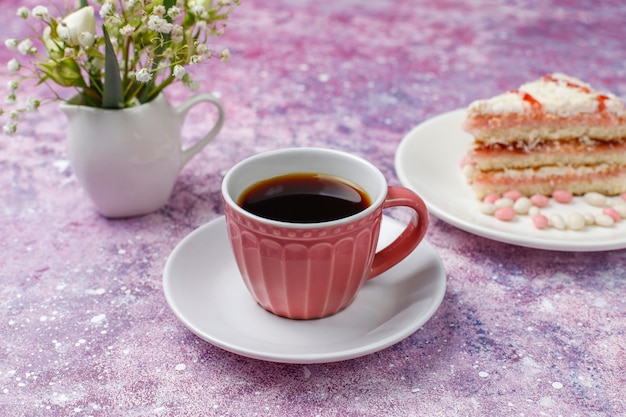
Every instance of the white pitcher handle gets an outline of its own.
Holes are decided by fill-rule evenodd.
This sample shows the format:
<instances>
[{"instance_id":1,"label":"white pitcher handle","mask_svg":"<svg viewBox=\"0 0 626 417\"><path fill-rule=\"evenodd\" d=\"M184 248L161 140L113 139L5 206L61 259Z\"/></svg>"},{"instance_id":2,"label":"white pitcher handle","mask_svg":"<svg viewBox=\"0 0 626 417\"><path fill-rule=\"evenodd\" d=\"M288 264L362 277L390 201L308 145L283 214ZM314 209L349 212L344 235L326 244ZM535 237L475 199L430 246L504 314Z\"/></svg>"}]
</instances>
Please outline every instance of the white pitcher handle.
<instances>
[{"instance_id":1,"label":"white pitcher handle","mask_svg":"<svg viewBox=\"0 0 626 417\"><path fill-rule=\"evenodd\" d=\"M216 137L223 125L225 120L225 111L222 104L218 98L208 93L202 93L189 98L174 109L182 121L192 107L202 102L208 102L213 104L218 110L218 117L216 122L212 129L200 140L182 152L182 162L181 167L183 166L194 156Z\"/></svg>"}]
</instances>

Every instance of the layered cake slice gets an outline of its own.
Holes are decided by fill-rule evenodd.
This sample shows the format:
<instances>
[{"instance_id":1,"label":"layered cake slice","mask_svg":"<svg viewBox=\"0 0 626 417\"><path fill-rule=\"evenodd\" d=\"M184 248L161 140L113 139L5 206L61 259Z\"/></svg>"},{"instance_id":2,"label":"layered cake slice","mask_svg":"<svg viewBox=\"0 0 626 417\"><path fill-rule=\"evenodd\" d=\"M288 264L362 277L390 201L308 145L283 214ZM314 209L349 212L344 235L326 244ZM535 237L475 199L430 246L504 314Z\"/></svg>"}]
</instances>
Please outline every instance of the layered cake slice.
<instances>
[{"instance_id":1,"label":"layered cake slice","mask_svg":"<svg viewBox=\"0 0 626 417\"><path fill-rule=\"evenodd\" d=\"M516 89L488 99L478 100L470 104L463 128L475 138L467 156L464 171L478 198L494 193L499 194L512 190L518 190L525 195L541 194L552 195L553 191L562 189L578 195L593 191L608 195L616 195L626 191L626 110L621 99L614 94L597 91L588 84L576 78L560 73L555 73L525 84Z\"/></svg>"}]
</instances>

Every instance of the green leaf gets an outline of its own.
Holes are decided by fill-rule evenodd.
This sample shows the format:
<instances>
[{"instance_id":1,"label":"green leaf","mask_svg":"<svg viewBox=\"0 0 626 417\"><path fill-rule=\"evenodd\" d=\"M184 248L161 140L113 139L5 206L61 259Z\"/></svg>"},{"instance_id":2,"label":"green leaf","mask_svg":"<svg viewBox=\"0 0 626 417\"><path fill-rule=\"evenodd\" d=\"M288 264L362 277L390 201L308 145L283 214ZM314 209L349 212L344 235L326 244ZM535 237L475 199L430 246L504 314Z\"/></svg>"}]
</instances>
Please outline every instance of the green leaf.
<instances>
[{"instance_id":1,"label":"green leaf","mask_svg":"<svg viewBox=\"0 0 626 417\"><path fill-rule=\"evenodd\" d=\"M105 67L103 91L103 98L102 107L104 108L115 109L123 108L123 88L119 65L115 52L108 33L105 26L102 26L105 43Z\"/></svg>"},{"instance_id":2,"label":"green leaf","mask_svg":"<svg viewBox=\"0 0 626 417\"><path fill-rule=\"evenodd\" d=\"M82 76L81 70L77 63L72 59L63 59L65 60L58 61L52 60L39 64L39 68L47 77L60 86L65 87L78 87L82 88L87 87Z\"/></svg>"},{"instance_id":3,"label":"green leaf","mask_svg":"<svg viewBox=\"0 0 626 417\"><path fill-rule=\"evenodd\" d=\"M88 5L87 0L80 0L80 8L87 7Z\"/></svg>"}]
</instances>

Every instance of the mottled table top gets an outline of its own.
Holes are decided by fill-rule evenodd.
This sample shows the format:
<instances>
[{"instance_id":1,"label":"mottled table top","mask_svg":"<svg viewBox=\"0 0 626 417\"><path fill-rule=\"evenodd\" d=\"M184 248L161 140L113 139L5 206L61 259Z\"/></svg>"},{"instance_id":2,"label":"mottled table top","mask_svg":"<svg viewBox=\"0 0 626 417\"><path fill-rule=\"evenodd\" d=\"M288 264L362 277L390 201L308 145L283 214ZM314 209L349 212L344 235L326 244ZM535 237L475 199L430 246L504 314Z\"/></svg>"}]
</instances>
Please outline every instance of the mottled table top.
<instances>
[{"instance_id":1,"label":"mottled table top","mask_svg":"<svg viewBox=\"0 0 626 417\"><path fill-rule=\"evenodd\" d=\"M448 280L444 301L426 325L394 346L360 358L328 364L283 364L256 360L225 351L196 337L177 319L166 303L162 283L165 262L176 244L196 228L223 215L219 186L226 170L240 159L261 151L290 146L322 146L345 150L369 159L381 169L392 184L399 184L393 162L398 143L412 127L438 114L466 106L471 100L492 95L552 71L563 71L626 97L626 5L621 1L445 1L399 0L353 1L270 0L244 3L233 15L226 33L219 41L230 48L233 58L227 65L209 65L201 75L202 90L219 94L227 110L227 123L217 139L182 170L169 202L160 211L138 218L110 220L98 215L77 182L67 159L64 117L54 103L27 118L16 136L0 138L0 336L0 414L19 416L450 416L626 416L626 303L626 250L576 254L519 247L475 236L433 218L427 238L442 260ZM0 0L0 34L4 38L20 34L13 1ZM167 92L172 102L180 102L191 93L174 87ZM190 118L187 127L190 136L199 131L200 118ZM0 60L6 63L10 55L3 47ZM0 75L2 89L9 78L3 71Z\"/></svg>"}]
</instances>

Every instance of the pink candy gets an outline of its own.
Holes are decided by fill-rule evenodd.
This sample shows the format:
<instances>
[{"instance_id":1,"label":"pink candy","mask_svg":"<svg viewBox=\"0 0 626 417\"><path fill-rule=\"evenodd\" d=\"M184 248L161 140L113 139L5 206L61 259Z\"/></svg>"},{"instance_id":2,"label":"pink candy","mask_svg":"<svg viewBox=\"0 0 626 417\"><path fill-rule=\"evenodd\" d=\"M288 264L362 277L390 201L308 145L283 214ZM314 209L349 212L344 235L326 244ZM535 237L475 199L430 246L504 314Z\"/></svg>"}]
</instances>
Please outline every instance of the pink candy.
<instances>
[{"instance_id":1,"label":"pink candy","mask_svg":"<svg viewBox=\"0 0 626 417\"><path fill-rule=\"evenodd\" d=\"M516 214L515 210L511 207L510 206L506 206L498 209L494 212L494 216L499 220L504 221L510 221L514 219Z\"/></svg>"},{"instance_id":2,"label":"pink candy","mask_svg":"<svg viewBox=\"0 0 626 417\"><path fill-rule=\"evenodd\" d=\"M483 202L492 204L499 199L500 199L500 196L497 194L489 194L483 198Z\"/></svg>"},{"instance_id":3,"label":"pink candy","mask_svg":"<svg viewBox=\"0 0 626 417\"><path fill-rule=\"evenodd\" d=\"M549 217L540 213L539 209L547 206L552 198L542 194L536 194L527 199L519 190L511 190L501 194L489 194L483 198L483 205L490 206L490 211L481 210L484 214L493 214L498 220L508 222L514 220L517 214L529 214L536 229L545 229L551 227L561 230L581 230L587 225L594 224L607 227L620 221L624 212L624 207L623 203L616 208L608 206L604 207L601 214L594 215L587 213L583 215L577 212L571 213L567 216L567 222L559 213L553 213ZM575 199L571 192L561 189L553 192L551 197L557 202L561 204L569 204ZM586 193L583 201L591 205L600 207L605 205L606 196L595 193ZM515 206L524 201L528 210L516 210ZM626 193L622 193L619 197L626 202ZM595 202L596 194L602 197L602 201ZM509 204L501 204L505 199ZM590 221L587 216L592 216Z\"/></svg>"},{"instance_id":4,"label":"pink candy","mask_svg":"<svg viewBox=\"0 0 626 417\"><path fill-rule=\"evenodd\" d=\"M614 208L610 207L605 207L602 212L602 213L607 215L613 218L614 222L616 222L620 221L621 217L621 216Z\"/></svg>"},{"instance_id":5,"label":"pink candy","mask_svg":"<svg viewBox=\"0 0 626 417\"><path fill-rule=\"evenodd\" d=\"M549 220L546 216L542 214L539 214L534 217L533 218L532 220L536 228L541 230L547 228L549 224Z\"/></svg>"},{"instance_id":6,"label":"pink candy","mask_svg":"<svg viewBox=\"0 0 626 417\"><path fill-rule=\"evenodd\" d=\"M530 197L530 199L532 204L537 207L542 208L548 205L550 200L548 196L540 194L536 194Z\"/></svg>"},{"instance_id":7,"label":"pink candy","mask_svg":"<svg viewBox=\"0 0 626 417\"><path fill-rule=\"evenodd\" d=\"M516 210L514 202L518 201L522 202L521 198L524 196L519 190L510 190L501 195L495 193L487 195L483 199L483 204L492 207L488 212L481 209L484 214L493 214L498 220L508 222L514 220L517 214L529 214L535 227L541 230L552 226L563 231L566 227L572 230L581 230L585 225L585 221L589 224L594 224L594 219L592 218L591 223L578 213L570 213L566 223L559 214L552 214L550 218L543 214L539 213L539 209L547 206L550 202L551 198L542 194L536 194L525 200L528 207L532 204L531 210ZM596 216L595 221L596 224L605 225L599 223L598 216L613 224L621 220L621 215L619 211L612 207L604 207L602 214ZM566 190L561 189L553 192L551 197L558 203L567 204L573 201L574 197L572 193ZM619 196L626 202L626 192ZM597 205L590 202L588 197L585 200L588 204ZM509 204L499 204L506 199ZM529 212L534 210L533 215Z\"/></svg>"},{"instance_id":8,"label":"pink candy","mask_svg":"<svg viewBox=\"0 0 626 417\"><path fill-rule=\"evenodd\" d=\"M520 191L516 190L512 190L504 193L503 196L505 198L509 198L514 201L515 201L522 197L523 195Z\"/></svg>"},{"instance_id":9,"label":"pink candy","mask_svg":"<svg viewBox=\"0 0 626 417\"><path fill-rule=\"evenodd\" d=\"M566 190L557 190L553 192L552 197L559 203L565 204L570 203L573 199L573 194Z\"/></svg>"}]
</instances>

